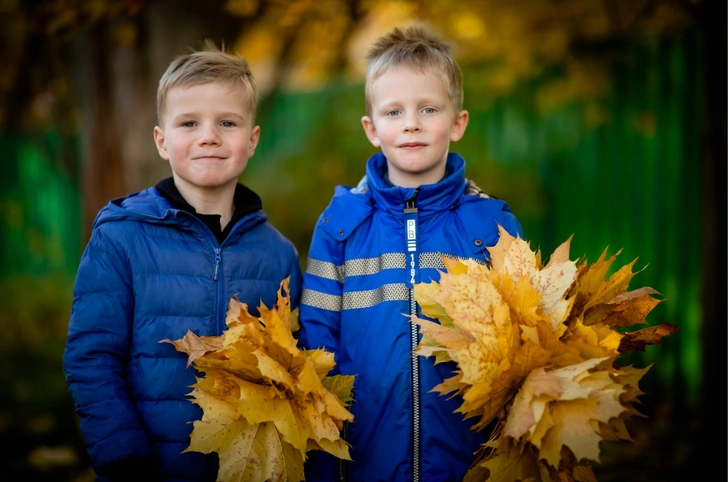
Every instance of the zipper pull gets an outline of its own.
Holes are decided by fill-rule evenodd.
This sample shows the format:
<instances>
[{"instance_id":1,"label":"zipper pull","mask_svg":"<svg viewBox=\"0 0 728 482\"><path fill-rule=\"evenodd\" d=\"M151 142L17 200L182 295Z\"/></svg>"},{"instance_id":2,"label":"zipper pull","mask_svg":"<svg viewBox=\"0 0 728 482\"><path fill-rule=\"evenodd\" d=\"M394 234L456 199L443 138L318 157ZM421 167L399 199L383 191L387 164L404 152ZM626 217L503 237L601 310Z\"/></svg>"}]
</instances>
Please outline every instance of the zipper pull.
<instances>
[{"instance_id":1,"label":"zipper pull","mask_svg":"<svg viewBox=\"0 0 728 482\"><path fill-rule=\"evenodd\" d=\"M405 219L406 257L408 266L408 280L410 284L411 289L419 279L418 273L419 269L418 248L418 226L418 211L415 202L418 192L416 188L412 197L407 201L404 209ZM416 314L415 310L412 314Z\"/></svg>"},{"instance_id":2,"label":"zipper pull","mask_svg":"<svg viewBox=\"0 0 728 482\"><path fill-rule=\"evenodd\" d=\"M215 251L216 256L215 259L215 266L213 276L213 281L217 281L218 277L218 275L219 265L221 261L221 257L220 252L221 254L221 248L216 248Z\"/></svg>"},{"instance_id":3,"label":"zipper pull","mask_svg":"<svg viewBox=\"0 0 728 482\"><path fill-rule=\"evenodd\" d=\"M404 211L405 214L411 213L415 213L417 212L417 208L415 204L415 202L418 192L418 188L416 188L412 197L406 201L406 203Z\"/></svg>"}]
</instances>

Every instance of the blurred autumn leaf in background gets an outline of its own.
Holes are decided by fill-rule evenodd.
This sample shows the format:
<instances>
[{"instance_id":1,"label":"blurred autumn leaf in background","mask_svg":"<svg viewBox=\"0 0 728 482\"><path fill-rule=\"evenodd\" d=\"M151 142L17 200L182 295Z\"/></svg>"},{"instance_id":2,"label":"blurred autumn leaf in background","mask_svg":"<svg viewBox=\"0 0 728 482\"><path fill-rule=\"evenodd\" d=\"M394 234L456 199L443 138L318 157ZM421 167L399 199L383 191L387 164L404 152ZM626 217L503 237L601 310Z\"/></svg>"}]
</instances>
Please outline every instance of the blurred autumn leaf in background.
<instances>
[{"instance_id":1,"label":"blurred autumn leaf in background","mask_svg":"<svg viewBox=\"0 0 728 482\"><path fill-rule=\"evenodd\" d=\"M607 73L609 60L626 42L672 33L696 20L702 0L671 1L667 0L609 0L605 1L557 0L464 0L454 3L447 0L351 0L296 0L286 1L228 0L220 5L229 16L240 19L240 31L232 47L249 59L264 96L275 90L312 90L321 88L338 75L359 83L363 78L365 52L377 37L395 26L426 19L453 44L454 52L461 66L489 63L492 67L486 88L495 93L506 93L520 80L541 74L549 67L560 66L563 72L544 88L538 99L544 110L572 98L593 98L608 88ZM0 73L0 126L7 128L7 119L19 119L14 114L21 113L28 125L35 125L57 113L58 106L67 105L68 90L65 86L56 50L84 30L104 20L113 20L113 38L118 47L134 44L140 27L134 22L154 0L96 0L84 2L57 0L27 2L4 0L0 5L5 66ZM40 39L52 39L57 43L39 48ZM27 63L28 55L33 55L37 62Z\"/></svg>"},{"instance_id":2,"label":"blurred autumn leaf in background","mask_svg":"<svg viewBox=\"0 0 728 482\"><path fill-rule=\"evenodd\" d=\"M376 38L394 27L426 19L453 44L454 52L461 66L492 62L493 66L486 89L504 94L520 80L538 75L553 65L563 66L563 75L545 88L540 100L546 108L574 98L592 98L607 89L608 54L630 40L678 31L695 20L693 16L701 0L683 2L616 0L611 1L555 0L515 0L507 2L496 0L451 2L446 0L412 1L367 0L350 2L332 1L300 1L262 3L246 0L228 0L226 7L230 14L257 18L254 27L240 36L235 49L247 56L264 88L303 89L320 89L335 75L342 74L353 81L360 82L365 74L365 54Z\"/></svg>"}]
</instances>

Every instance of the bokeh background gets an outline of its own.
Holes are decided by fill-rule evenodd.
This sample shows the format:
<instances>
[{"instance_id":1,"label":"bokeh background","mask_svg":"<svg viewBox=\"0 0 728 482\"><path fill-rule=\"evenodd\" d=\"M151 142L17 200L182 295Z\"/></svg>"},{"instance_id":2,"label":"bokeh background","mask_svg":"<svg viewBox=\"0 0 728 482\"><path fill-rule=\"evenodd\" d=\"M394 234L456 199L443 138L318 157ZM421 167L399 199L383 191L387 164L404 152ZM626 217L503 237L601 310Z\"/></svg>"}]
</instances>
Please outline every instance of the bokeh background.
<instances>
[{"instance_id":1,"label":"bokeh background","mask_svg":"<svg viewBox=\"0 0 728 482\"><path fill-rule=\"evenodd\" d=\"M61 367L75 272L95 214L110 199L152 185L171 172L152 144L157 81L171 60L210 39L248 57L262 90L260 147L240 180L261 194L271 221L298 246L303 265L316 219L338 184L355 185L364 173L364 162L374 151L362 131L364 55L372 40L396 26L425 20L449 41L465 75L465 107L472 117L464 138L450 149L468 160L468 176L488 193L507 200L523 225L528 241L546 257L572 234L571 255L594 261L604 252L618 254L614 269L636 260L631 289L650 285L665 298L647 317L651 325L669 321L681 330L622 362L651 368L640 383L643 417L629 421L634 442L604 445L595 471L600 481L692 481L705 470L723 481L726 467L726 15L726 0L234 0L179 1L143 0L0 0L0 149L2 168L0 179L0 401L0 480L93 481Z\"/></svg>"}]
</instances>

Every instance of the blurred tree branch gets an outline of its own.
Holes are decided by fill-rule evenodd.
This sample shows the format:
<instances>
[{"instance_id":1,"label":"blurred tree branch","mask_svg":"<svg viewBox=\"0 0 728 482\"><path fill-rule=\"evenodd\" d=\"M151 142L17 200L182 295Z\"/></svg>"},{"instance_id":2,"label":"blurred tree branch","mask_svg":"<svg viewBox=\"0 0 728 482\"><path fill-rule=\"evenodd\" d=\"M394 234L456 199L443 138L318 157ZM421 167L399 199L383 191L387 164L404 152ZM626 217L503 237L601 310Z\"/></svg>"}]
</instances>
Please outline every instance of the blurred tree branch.
<instances>
[{"instance_id":1,"label":"blurred tree branch","mask_svg":"<svg viewBox=\"0 0 728 482\"><path fill-rule=\"evenodd\" d=\"M511 0L460 1L456 6L445 0L384 1L334 0L227 0L219 4L224 14L239 21L239 33L236 48L256 66L265 65L269 75L261 75L261 83L269 96L282 89L316 88L343 74L361 79L364 49L375 37L396 25L419 18L426 19L454 43L462 64L496 62L492 80L492 89L507 91L518 79L538 74L546 65L573 62L593 45L621 45L625 39L650 33L660 35L669 33L700 18L702 0ZM0 16L5 67L0 73L0 131L33 130L47 123L70 126L74 121L73 104L64 80L66 65L65 49L77 36L103 22L111 29L115 19L124 19L138 30L143 30L149 8L162 2L151 0L35 0L21 1L4 1ZM118 41L139 42L133 38L121 32ZM188 2L168 2L184 7Z\"/></svg>"}]
</instances>

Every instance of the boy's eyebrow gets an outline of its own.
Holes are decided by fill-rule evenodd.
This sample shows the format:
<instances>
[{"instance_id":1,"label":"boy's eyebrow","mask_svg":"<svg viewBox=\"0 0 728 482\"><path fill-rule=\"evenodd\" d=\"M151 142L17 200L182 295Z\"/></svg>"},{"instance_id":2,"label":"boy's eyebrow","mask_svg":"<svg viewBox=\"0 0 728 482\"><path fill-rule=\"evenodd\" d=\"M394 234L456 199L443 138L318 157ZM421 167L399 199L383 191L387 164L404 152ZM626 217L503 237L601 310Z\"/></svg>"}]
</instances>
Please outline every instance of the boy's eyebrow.
<instances>
[{"instance_id":1,"label":"boy's eyebrow","mask_svg":"<svg viewBox=\"0 0 728 482\"><path fill-rule=\"evenodd\" d=\"M222 112L215 113L215 117L237 117L241 119L245 119L248 117L239 113L233 112L224 111ZM193 117L199 115L199 112L191 111L193 112L184 112L176 114L173 118L189 117Z\"/></svg>"},{"instance_id":2,"label":"boy's eyebrow","mask_svg":"<svg viewBox=\"0 0 728 482\"><path fill-rule=\"evenodd\" d=\"M404 102L400 99L389 99L385 98L381 101L377 102L378 101L373 102L374 107L388 108L389 107L402 105ZM427 104L437 105L443 103L441 99L439 100L434 98L424 97L416 100L418 105Z\"/></svg>"}]
</instances>

